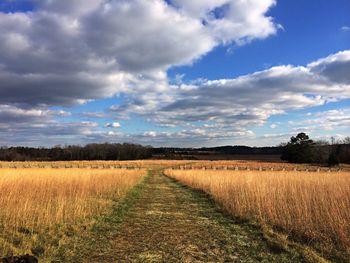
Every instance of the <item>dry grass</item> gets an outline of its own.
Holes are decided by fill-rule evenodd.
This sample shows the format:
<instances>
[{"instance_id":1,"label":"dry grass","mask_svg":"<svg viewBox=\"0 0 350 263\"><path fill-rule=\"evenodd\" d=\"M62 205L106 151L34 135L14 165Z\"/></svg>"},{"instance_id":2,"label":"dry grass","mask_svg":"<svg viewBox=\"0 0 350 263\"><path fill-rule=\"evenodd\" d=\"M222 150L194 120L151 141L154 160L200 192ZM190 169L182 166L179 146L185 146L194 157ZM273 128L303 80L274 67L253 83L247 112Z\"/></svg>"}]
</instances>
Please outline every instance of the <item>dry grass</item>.
<instances>
[{"instance_id":1,"label":"dry grass","mask_svg":"<svg viewBox=\"0 0 350 263\"><path fill-rule=\"evenodd\" d=\"M184 167L198 169L205 167L209 169L215 168L220 169L226 168L231 169L237 167L243 170L247 168L258 170L260 168L265 170L269 170L272 168L276 170L286 169L287 170L295 170L293 169L303 170L308 169L313 170L317 170L317 168L328 170L328 167L321 167L317 165L303 164L293 164L281 162L248 161L244 160L219 160L215 161L203 160L135 160L133 161L44 161L40 162L36 161L16 162L10 162L0 161L0 168L9 168L13 169L30 168L98 168L102 168L106 169L115 168L141 168L164 167L172 167L177 168ZM333 168L333 170L337 170L340 168L346 171L350 171L350 165L345 165L343 164L339 167Z\"/></svg>"},{"instance_id":2,"label":"dry grass","mask_svg":"<svg viewBox=\"0 0 350 263\"><path fill-rule=\"evenodd\" d=\"M318 173L284 172L233 171L167 170L166 174L192 187L203 190L209 194L235 216L242 218L257 220L261 223L280 228L291 237L311 243L329 252L335 248L348 256L350 251L350 173Z\"/></svg>"},{"instance_id":3,"label":"dry grass","mask_svg":"<svg viewBox=\"0 0 350 263\"><path fill-rule=\"evenodd\" d=\"M238 160L218 160L214 161L206 160L155 160L149 159L151 160L118 161L56 161L52 162L48 161L40 162L35 161L25 162L8 162L0 161L0 168L9 168L13 169L30 168L86 168L95 168L93 169L102 168L106 169L115 168L126 168L135 169L161 167L172 167L177 168L184 167L198 169L205 167L208 169L233 169L236 167L243 170L247 168L254 170L260 170L258 169L269 170L272 168L275 170L292 170L296 169L300 170L304 170L308 169L312 171L319 169L324 170L328 170L329 168L316 165L304 164L293 164L281 162L273 162ZM341 164L341 166L332 168L332 170L337 170L340 168L344 171L350 171L350 165Z\"/></svg>"},{"instance_id":4,"label":"dry grass","mask_svg":"<svg viewBox=\"0 0 350 263\"><path fill-rule=\"evenodd\" d=\"M6 227L12 227L16 228L24 226L27 228L34 228L40 225L52 225L64 222L73 222L77 219L98 213L104 210L109 203L112 195L117 198L121 196L130 188L140 181L146 172L123 170L100 170L78 169L65 170L37 169L16 170L2 169L0 172L0 191L1 195L0 204L1 209L0 216L0 224Z\"/></svg>"},{"instance_id":5,"label":"dry grass","mask_svg":"<svg viewBox=\"0 0 350 263\"><path fill-rule=\"evenodd\" d=\"M132 161L33 161L19 162L21 161L12 162L0 161L0 168L20 168L81 168L112 168L110 167L119 168L146 168L158 166L167 167L179 165L184 165L193 162L186 160L134 160Z\"/></svg>"},{"instance_id":6,"label":"dry grass","mask_svg":"<svg viewBox=\"0 0 350 263\"><path fill-rule=\"evenodd\" d=\"M16 253L16 248L29 248L31 241L26 240L23 246L16 244L13 245L13 241L17 239L19 234L25 234L34 237L57 228L60 225L74 225L83 220L91 216L100 215L109 211L114 199L122 198L126 191L141 181L146 174L146 170L103 170L81 169L0 169L0 191L1 195L0 202L0 256L14 252ZM18 250L23 253L25 250ZM21 239L26 238L22 235Z\"/></svg>"}]
</instances>

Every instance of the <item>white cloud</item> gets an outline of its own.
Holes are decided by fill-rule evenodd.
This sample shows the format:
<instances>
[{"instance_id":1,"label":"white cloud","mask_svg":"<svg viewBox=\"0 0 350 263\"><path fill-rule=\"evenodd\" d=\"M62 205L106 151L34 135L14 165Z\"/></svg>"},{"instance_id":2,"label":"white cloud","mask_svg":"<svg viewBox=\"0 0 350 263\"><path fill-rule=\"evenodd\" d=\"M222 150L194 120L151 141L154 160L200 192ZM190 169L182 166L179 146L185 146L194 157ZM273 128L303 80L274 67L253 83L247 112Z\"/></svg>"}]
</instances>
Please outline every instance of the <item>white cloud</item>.
<instances>
[{"instance_id":1,"label":"white cloud","mask_svg":"<svg viewBox=\"0 0 350 263\"><path fill-rule=\"evenodd\" d=\"M208 28L219 42L227 43L234 42L241 44L256 38L264 38L270 35L275 34L279 26L274 23L272 18L266 16L267 11L276 4L276 0L252 0L248 1L226 0L197 0L193 1L181 0L175 0L171 1L180 9L191 16L204 20Z\"/></svg>"},{"instance_id":2,"label":"white cloud","mask_svg":"<svg viewBox=\"0 0 350 263\"><path fill-rule=\"evenodd\" d=\"M314 129L327 130L331 131L340 128L350 128L350 108L341 108L343 109L338 109L321 112L318 112L312 115L310 119L307 119L303 122L310 126Z\"/></svg>"},{"instance_id":3,"label":"white cloud","mask_svg":"<svg viewBox=\"0 0 350 263\"><path fill-rule=\"evenodd\" d=\"M11 123L17 123L11 127L11 131L19 136L26 131L30 134L44 134L53 141L63 137L67 140L79 141L77 137L86 142L95 140L102 141L111 139L119 141L133 141L148 144L163 145L200 144L232 142L242 138L254 143L271 142L280 138L276 135L267 136L260 142L247 127L263 125L272 115L283 114L291 110L321 105L327 102L350 98L350 87L347 72L349 68L349 51L344 51L316 61L304 67L284 66L275 67L262 71L232 79L226 79L209 81L205 80L196 82L190 85L182 84L168 87L164 84L164 91L156 91L151 92L150 88L156 79L167 82L163 74L157 75L153 78L145 79L144 83L148 83L143 94L130 93L125 104L113 106L109 112L87 117L121 117L126 118L132 114L143 116L146 120L167 128L173 127L186 128L180 131L149 131L137 134L129 134L111 131L106 132L100 131L96 123L92 122L63 124L52 120L53 117L63 117L70 116L69 112L48 110L46 106L25 109L7 104L0 106L0 118L2 122L2 130L3 138L8 131ZM304 122L290 122L290 132L295 133L302 131L327 130L331 131L343 128L350 127L349 119L350 113L347 109L325 112L318 114L308 113ZM118 128L120 124L111 122L104 127ZM273 123L271 128L277 127ZM338 70L329 70L333 68Z\"/></svg>"},{"instance_id":4,"label":"white cloud","mask_svg":"<svg viewBox=\"0 0 350 263\"><path fill-rule=\"evenodd\" d=\"M213 123L224 132L223 128L228 128L238 126L263 125L270 116L286 113L291 110L302 109L310 107L323 105L329 102L350 98L350 59L350 51L343 51L312 63L306 66L293 66L289 65L275 67L262 71L232 79L225 79L208 81L204 80L200 83L188 85L183 84L172 88L165 94L151 93L135 97L125 104L111 109L117 114L136 113L145 116L149 120L155 122L164 127L184 126L188 123L200 122Z\"/></svg>"},{"instance_id":5,"label":"white cloud","mask_svg":"<svg viewBox=\"0 0 350 263\"><path fill-rule=\"evenodd\" d=\"M341 30L345 32L350 31L350 27L348 26L343 26L342 25Z\"/></svg>"},{"instance_id":6,"label":"white cloud","mask_svg":"<svg viewBox=\"0 0 350 263\"><path fill-rule=\"evenodd\" d=\"M288 121L288 130L295 134L301 132L306 132L312 135L312 138L319 139L321 138L326 139L339 132L349 132L350 124L350 108L346 107L339 107L339 109L335 109L331 110L315 112L313 113L309 112L306 116L301 116L295 121Z\"/></svg>"},{"instance_id":7,"label":"white cloud","mask_svg":"<svg viewBox=\"0 0 350 263\"><path fill-rule=\"evenodd\" d=\"M326 78L334 84L345 85L350 85L350 50L345 50L321 59L309 64L308 67L311 73L315 73L321 77ZM349 90L344 87L346 92L346 96L350 95L349 94Z\"/></svg>"},{"instance_id":8,"label":"white cloud","mask_svg":"<svg viewBox=\"0 0 350 263\"><path fill-rule=\"evenodd\" d=\"M41 107L37 108L24 109L11 105L4 104L0 106L0 122L2 127L13 127L17 125L21 125L24 123L26 124L43 123L50 120L53 117L67 117L71 115L71 113L66 111L60 110L49 110L45 108Z\"/></svg>"},{"instance_id":9,"label":"white cloud","mask_svg":"<svg viewBox=\"0 0 350 263\"><path fill-rule=\"evenodd\" d=\"M88 121L82 122L69 122L65 121L65 117L70 116L71 113L60 110L56 111L43 108L27 109L26 110L8 105L0 105L0 145L34 145L39 146L52 145L64 143L84 143L83 140L86 134L91 134L98 127L97 123Z\"/></svg>"},{"instance_id":10,"label":"white cloud","mask_svg":"<svg viewBox=\"0 0 350 263\"><path fill-rule=\"evenodd\" d=\"M230 5L229 12L221 19L210 18L210 12L220 6L220 1L197 1L192 7L189 1L178 1L179 10L161 0L116 0L112 1L102 0L42 0L31 0L38 6L33 12L23 13L0 13L0 102L34 105L69 105L83 101L108 97L120 93L134 93L152 85L151 92L157 89L164 90L167 85L166 70L175 65L191 64L221 43L234 41L240 42L244 39L262 38L274 33L275 26L270 17L264 17L267 10L274 5L274 1L266 0L252 0L245 4L235 1L221 1ZM214 23L224 23L229 24L223 32L218 32L223 26ZM203 16L210 22L202 24ZM202 16L203 7L206 11Z\"/></svg>"},{"instance_id":11,"label":"white cloud","mask_svg":"<svg viewBox=\"0 0 350 263\"><path fill-rule=\"evenodd\" d=\"M102 118L106 116L107 115L103 112L102 112L86 111L79 114L83 117L92 118Z\"/></svg>"},{"instance_id":12,"label":"white cloud","mask_svg":"<svg viewBox=\"0 0 350 263\"><path fill-rule=\"evenodd\" d=\"M120 128L121 126L122 125L118 122L115 122L111 123L107 123L103 126L106 128Z\"/></svg>"},{"instance_id":13,"label":"white cloud","mask_svg":"<svg viewBox=\"0 0 350 263\"><path fill-rule=\"evenodd\" d=\"M78 16L86 14L96 9L101 5L102 5L104 1L102 0L43 0L45 1L39 0L34 0L34 1L38 6L39 4L40 9L44 10L48 12L57 13L65 15L73 15Z\"/></svg>"},{"instance_id":14,"label":"white cloud","mask_svg":"<svg viewBox=\"0 0 350 263\"><path fill-rule=\"evenodd\" d=\"M62 136L68 141L78 142L77 137L89 140L105 140L110 135L122 140L130 140L168 142L171 138L189 142L196 138L202 142L206 140L226 140L243 137L250 138L256 136L246 127L263 125L271 116L292 110L321 105L328 102L350 98L350 51L346 50L303 66L284 65L232 79L200 80L185 83L181 75L175 78L174 84L169 84L167 73L169 68L179 65L190 65L218 46L233 43L240 45L255 39L265 38L276 33L280 26L266 13L276 4L276 0L195 0L191 1L173 0L171 6L162 0L32 0L38 7L31 12L0 13L0 120L2 129L0 135L4 138L9 138L9 131L25 141L25 130L29 141L39 141L39 136L58 141ZM176 127L183 130L175 132L150 131L129 136L120 132L101 130L95 122L69 122L61 123L55 119L70 117L70 112L49 110L51 106L67 106L84 103L97 99L112 97L119 94L123 95L125 104L112 106L110 112L89 113L83 112L84 119L105 117L110 114L115 115L110 119L125 119L134 114L142 116L147 120L164 127ZM109 128L118 128L116 124L111 122Z\"/></svg>"},{"instance_id":15,"label":"white cloud","mask_svg":"<svg viewBox=\"0 0 350 263\"><path fill-rule=\"evenodd\" d=\"M133 133L129 134L123 133L101 133L95 134L95 139L102 141L108 137L108 141L118 140L121 141L129 141L136 142L144 144L150 144L157 146L184 146L184 144L189 147L193 147L206 145L211 144L219 144L228 140L245 138L252 139L256 137L253 131L238 128L237 130L233 130L224 134L220 132L215 132L200 128L196 128L196 129L176 131L148 131L140 133Z\"/></svg>"}]
</instances>

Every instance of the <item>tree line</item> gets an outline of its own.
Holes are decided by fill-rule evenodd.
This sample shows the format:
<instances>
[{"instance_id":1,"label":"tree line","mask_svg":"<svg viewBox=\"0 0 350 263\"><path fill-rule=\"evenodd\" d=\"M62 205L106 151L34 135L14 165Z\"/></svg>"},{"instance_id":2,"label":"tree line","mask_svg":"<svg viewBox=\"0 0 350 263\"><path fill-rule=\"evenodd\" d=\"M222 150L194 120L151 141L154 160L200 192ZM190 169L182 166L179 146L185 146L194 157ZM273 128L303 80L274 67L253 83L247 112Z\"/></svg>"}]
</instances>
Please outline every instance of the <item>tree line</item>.
<instances>
[{"instance_id":1,"label":"tree line","mask_svg":"<svg viewBox=\"0 0 350 263\"><path fill-rule=\"evenodd\" d=\"M281 145L282 151L281 159L294 163L312 163L327 164L331 166L336 165L340 163L345 163L350 164L350 137L346 137L345 139L341 140L337 140L333 137L330 142L326 141L315 141L311 139L306 133L300 133L296 136L292 136L289 142Z\"/></svg>"},{"instance_id":2,"label":"tree line","mask_svg":"<svg viewBox=\"0 0 350 263\"><path fill-rule=\"evenodd\" d=\"M136 144L124 143L107 143L99 144L95 143L84 146L71 145L65 146L55 146L51 148L17 147L4 147L0 148L0 160L5 161L60 161L83 160L129 160L146 159L159 156L167 158L175 159L179 157L186 159L194 155L198 156L212 152L227 155L247 154L262 155L270 154L281 155L281 159L293 163L315 163L333 165L344 163L350 164L350 137L340 140L331 139L331 142L323 141L313 141L306 133L299 133L298 135L291 137L289 143L284 143L276 147L259 147L237 146L228 146L205 148L153 148L149 146L144 146Z\"/></svg>"},{"instance_id":3,"label":"tree line","mask_svg":"<svg viewBox=\"0 0 350 263\"><path fill-rule=\"evenodd\" d=\"M146 147L141 145L125 143L121 144L117 143L113 144L107 143L101 144L89 144L85 146L70 145L66 146L55 146L51 148L18 147L4 147L0 148L0 160L5 161L60 161L83 160L131 160L144 159L152 157L152 151L151 147Z\"/></svg>"}]
</instances>

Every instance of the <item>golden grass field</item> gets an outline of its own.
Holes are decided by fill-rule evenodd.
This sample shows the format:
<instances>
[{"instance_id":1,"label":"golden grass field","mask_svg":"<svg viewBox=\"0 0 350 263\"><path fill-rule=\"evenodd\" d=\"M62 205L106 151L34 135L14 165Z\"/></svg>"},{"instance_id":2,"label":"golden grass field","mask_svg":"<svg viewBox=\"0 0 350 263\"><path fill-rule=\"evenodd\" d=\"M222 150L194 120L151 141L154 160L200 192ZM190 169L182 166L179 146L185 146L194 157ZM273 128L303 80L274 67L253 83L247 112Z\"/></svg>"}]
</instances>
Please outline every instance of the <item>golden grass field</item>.
<instances>
[{"instance_id":1,"label":"golden grass field","mask_svg":"<svg viewBox=\"0 0 350 263\"><path fill-rule=\"evenodd\" d=\"M191 163L191 161L185 160L137 160L133 161L38 161L22 162L18 161L12 162L0 161L0 168L9 168L13 169L24 168L97 168L143 168L147 168L155 166L167 166L182 165L186 164Z\"/></svg>"},{"instance_id":2,"label":"golden grass field","mask_svg":"<svg viewBox=\"0 0 350 263\"><path fill-rule=\"evenodd\" d=\"M334 248L342 253L350 255L350 176L349 172L327 173L316 173L272 171L220 171L186 170L168 170L164 172L169 176L191 187L202 190L209 194L229 212L236 217L252 220L280 229L286 234L294 239L318 246L321 250L331 253Z\"/></svg>"},{"instance_id":3,"label":"golden grass field","mask_svg":"<svg viewBox=\"0 0 350 263\"><path fill-rule=\"evenodd\" d=\"M191 187L202 190L209 194L235 218L245 219L274 229L293 240L312 246L322 253L340 258L350 258L350 176L347 166L342 166L343 172L324 172L315 166L253 161L203 161L181 160L141 160L139 161L87 161L65 162L0 162L0 256L5 255L37 254L43 262L49 262L58 255L65 255L74 251L70 246L75 245L82 232L89 235L94 227L98 217L109 214L115 201L122 200L128 191L143 180L147 173L146 168L157 169L167 168L165 174ZM238 166L239 170L229 170ZM307 169L314 172L302 172Z\"/></svg>"},{"instance_id":4,"label":"golden grass field","mask_svg":"<svg viewBox=\"0 0 350 263\"><path fill-rule=\"evenodd\" d=\"M1 195L0 202L0 255L5 255L13 253L30 253L34 243L38 243L41 235L45 235L51 231L55 231L60 225L65 226L74 225L87 218L108 212L113 200L120 198L131 188L141 181L146 174L146 170L128 170L124 169L112 170L74 169L0 169L0 191ZM29 241L27 235L31 235L31 239ZM45 247L44 243L39 245Z\"/></svg>"},{"instance_id":5,"label":"golden grass field","mask_svg":"<svg viewBox=\"0 0 350 263\"><path fill-rule=\"evenodd\" d=\"M0 161L0 168L20 169L23 168L53 168L57 169L62 168L89 168L96 169L125 168L134 169L158 167L168 167L181 168L179 167L198 169L204 168L211 169L233 169L236 167L243 170L247 168L254 170L260 170L258 169L268 170L272 169L279 170L283 169L288 170L304 170L308 169L314 172L317 168L325 171L330 169L327 167L321 167L316 165L304 164L293 164L282 162L272 162L240 160L161 160L151 159L149 160L121 161L53 161L55 162L46 161L34 162L36 161L26 162L10 162ZM350 171L350 165L345 165L343 164L336 168L331 169L335 171L340 169L344 171Z\"/></svg>"}]
</instances>

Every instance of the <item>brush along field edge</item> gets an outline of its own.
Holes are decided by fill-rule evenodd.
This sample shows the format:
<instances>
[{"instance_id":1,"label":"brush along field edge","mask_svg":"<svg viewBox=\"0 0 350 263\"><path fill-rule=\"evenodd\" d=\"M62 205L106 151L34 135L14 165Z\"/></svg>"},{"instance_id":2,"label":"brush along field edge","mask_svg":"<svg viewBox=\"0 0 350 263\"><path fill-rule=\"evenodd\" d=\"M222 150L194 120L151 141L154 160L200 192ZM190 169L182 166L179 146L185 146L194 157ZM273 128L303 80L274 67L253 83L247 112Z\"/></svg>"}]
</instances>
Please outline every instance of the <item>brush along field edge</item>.
<instances>
[{"instance_id":1,"label":"brush along field edge","mask_svg":"<svg viewBox=\"0 0 350 263\"><path fill-rule=\"evenodd\" d=\"M0 255L33 253L38 255L52 253L54 249L65 244L74 231L74 226L82 224L84 229L91 227L94 223L94 217L109 213L115 200L119 200L124 197L127 191L142 181L146 174L146 170L102 170L80 169L0 169L0 191L1 195L0 202Z\"/></svg>"},{"instance_id":2,"label":"brush along field edge","mask_svg":"<svg viewBox=\"0 0 350 263\"><path fill-rule=\"evenodd\" d=\"M350 259L350 173L314 173L292 172L227 171L177 170L165 170L166 175L174 178L184 184L194 188L202 190L210 195L230 213L236 217L252 220L280 229L292 239L311 244L321 252L342 259L346 261Z\"/></svg>"}]
</instances>

